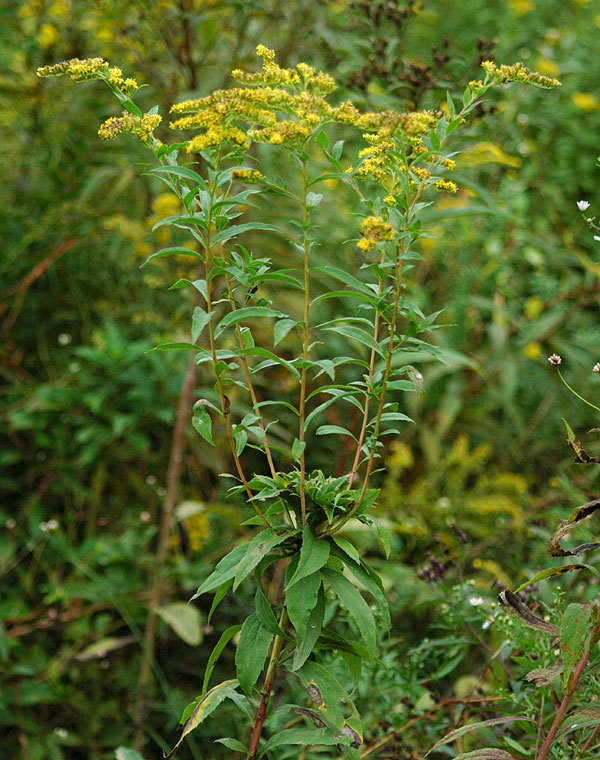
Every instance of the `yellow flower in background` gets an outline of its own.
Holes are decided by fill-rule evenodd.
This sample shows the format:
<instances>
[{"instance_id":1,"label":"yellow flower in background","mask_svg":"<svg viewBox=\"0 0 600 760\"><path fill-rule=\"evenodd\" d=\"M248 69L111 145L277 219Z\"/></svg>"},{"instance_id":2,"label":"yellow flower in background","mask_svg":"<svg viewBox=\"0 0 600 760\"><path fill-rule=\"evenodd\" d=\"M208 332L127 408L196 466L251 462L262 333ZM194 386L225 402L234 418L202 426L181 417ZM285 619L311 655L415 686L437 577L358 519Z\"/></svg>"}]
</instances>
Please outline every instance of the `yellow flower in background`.
<instances>
[{"instance_id":1,"label":"yellow flower in background","mask_svg":"<svg viewBox=\"0 0 600 760\"><path fill-rule=\"evenodd\" d=\"M543 352L541 344L537 342L531 342L524 347L523 352L525 357L533 361L537 361L542 356Z\"/></svg>"},{"instance_id":2,"label":"yellow flower in background","mask_svg":"<svg viewBox=\"0 0 600 760\"><path fill-rule=\"evenodd\" d=\"M152 204L152 210L159 220L165 217L177 214L181 209L181 205L179 200L173 193L162 193L157 195ZM156 220L151 223L154 224Z\"/></svg>"},{"instance_id":3,"label":"yellow flower in background","mask_svg":"<svg viewBox=\"0 0 600 760\"><path fill-rule=\"evenodd\" d=\"M468 150L463 152L459 158L459 163L463 166L471 167L487 163L495 163L504 165L513 168L519 168L523 161L518 157L511 156L506 153L497 145L491 142L483 141L476 144Z\"/></svg>"},{"instance_id":4,"label":"yellow flower in background","mask_svg":"<svg viewBox=\"0 0 600 760\"><path fill-rule=\"evenodd\" d=\"M544 302L540 299L536 297L531 297L526 301L525 306L525 313L528 318L534 318L538 316L544 309Z\"/></svg>"},{"instance_id":5,"label":"yellow flower in background","mask_svg":"<svg viewBox=\"0 0 600 760\"><path fill-rule=\"evenodd\" d=\"M519 17L523 17L528 13L534 10L535 7L533 2L530 0L509 0L509 6L515 13Z\"/></svg>"},{"instance_id":6,"label":"yellow flower in background","mask_svg":"<svg viewBox=\"0 0 600 760\"><path fill-rule=\"evenodd\" d=\"M577 109L589 111L600 109L600 103L596 97L596 96L590 93L577 92L572 94L572 100Z\"/></svg>"},{"instance_id":7,"label":"yellow flower in background","mask_svg":"<svg viewBox=\"0 0 600 760\"><path fill-rule=\"evenodd\" d=\"M596 26L600 27L600 14L597 14L594 19L594 22Z\"/></svg>"},{"instance_id":8,"label":"yellow flower in background","mask_svg":"<svg viewBox=\"0 0 600 760\"><path fill-rule=\"evenodd\" d=\"M51 4L48 10L49 14L53 16L60 17L67 15L71 10L71 4L70 0L55 0Z\"/></svg>"},{"instance_id":9,"label":"yellow flower in background","mask_svg":"<svg viewBox=\"0 0 600 760\"><path fill-rule=\"evenodd\" d=\"M47 49L56 43L59 38L59 33L56 27L51 24L45 23L41 25L41 26L37 35L37 39L38 43L42 49Z\"/></svg>"},{"instance_id":10,"label":"yellow flower in background","mask_svg":"<svg viewBox=\"0 0 600 760\"><path fill-rule=\"evenodd\" d=\"M560 75L560 69L556 62L551 59L546 57L541 56L536 59L536 63L535 68L542 74L547 76L556 77Z\"/></svg>"}]
</instances>

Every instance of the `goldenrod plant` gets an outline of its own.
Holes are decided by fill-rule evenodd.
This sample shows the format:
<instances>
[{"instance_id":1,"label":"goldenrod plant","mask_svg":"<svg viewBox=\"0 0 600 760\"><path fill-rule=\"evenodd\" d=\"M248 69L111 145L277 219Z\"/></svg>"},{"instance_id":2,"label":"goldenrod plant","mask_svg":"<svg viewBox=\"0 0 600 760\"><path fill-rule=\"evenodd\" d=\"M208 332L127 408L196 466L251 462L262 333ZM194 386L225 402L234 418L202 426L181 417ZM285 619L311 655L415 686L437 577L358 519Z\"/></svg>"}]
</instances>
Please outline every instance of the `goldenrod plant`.
<instances>
[{"instance_id":1,"label":"goldenrod plant","mask_svg":"<svg viewBox=\"0 0 600 760\"><path fill-rule=\"evenodd\" d=\"M457 193L458 185L450 178L455 162L447 144L491 88L515 82L553 89L559 81L530 71L521 64L500 66L484 61L482 78L470 82L459 105L449 94L441 110L363 112L350 101L333 104L334 78L303 62L290 69L279 67L274 52L259 44L260 72L232 71L238 85L173 105L170 127L178 135L171 144L155 136L162 122L157 107L145 112L132 100L139 85L102 59L71 60L38 69L39 77L67 75L77 82L102 80L121 104L122 114L105 120L98 133L106 141L128 132L151 151L154 163L147 171L177 198L180 210L155 224L175 228L189 235L189 244L166 247L148 256L147 264L160 257L191 257L195 266L171 287L194 289L202 300L192 313L190 341L159 345L157 350L185 349L213 371L214 384L194 406L192 424L209 447L225 433L231 464L231 499L248 504L254 514L245 523L258 527L254 538L235 547L201 583L194 597L214 593L208 622L225 596L253 582L256 610L223 633L207 663L201 691L181 715L182 733L168 756L172 758L188 735L229 698L248 714L249 730L239 737L221 737L218 742L250 759L277 756L276 748L293 745L326 747L349 758L360 758L364 728L346 683L341 683L323 663L339 657L352 674L377 658L378 641L391 627L383 584L346 533L353 520L371 527L378 494L375 478L387 438L399 435L412 421L403 409L403 394L422 389L422 376L409 363L415 350L439 356L426 335L435 328L437 313L426 315L406 295L405 284L420 256L415 243L427 234L421 217L441 193ZM335 206L340 184L354 200L353 212L338 217L350 250L355 245L363 262L354 271L332 264L316 264L318 207ZM344 474L311 468L312 453L326 435L351 440L351 451ZM295 682L297 704L287 706L288 724L267 738L263 730L280 678ZM257 231L289 239L289 267L279 268L251 247ZM211 683L218 656L236 641L236 674L219 684ZM286 184L270 168L272 151L295 168L295 177ZM279 200L294 211L287 225L273 225L268 208ZM366 145L355 155L347 155L341 135L358 129ZM319 302L334 298L341 304L338 317L319 322ZM264 468L248 471L247 451L263 455ZM286 293L301 293L299 312L288 310ZM348 424L330 424L328 416L334 408ZM273 326L263 343L265 323Z\"/></svg>"}]
</instances>

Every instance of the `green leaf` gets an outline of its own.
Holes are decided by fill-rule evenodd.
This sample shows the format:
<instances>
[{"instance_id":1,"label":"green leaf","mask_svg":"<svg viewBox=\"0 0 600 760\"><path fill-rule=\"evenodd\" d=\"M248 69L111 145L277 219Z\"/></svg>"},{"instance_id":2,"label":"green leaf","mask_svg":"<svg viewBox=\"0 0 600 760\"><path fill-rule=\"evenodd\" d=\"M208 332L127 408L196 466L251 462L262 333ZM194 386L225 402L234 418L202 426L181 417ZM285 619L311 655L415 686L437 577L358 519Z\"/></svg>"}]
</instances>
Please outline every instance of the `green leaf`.
<instances>
[{"instance_id":1,"label":"green leaf","mask_svg":"<svg viewBox=\"0 0 600 760\"><path fill-rule=\"evenodd\" d=\"M197 352L200 349L196 345L192 343L182 342L172 342L161 344L153 348L146 353L151 353L156 351L171 350L193 350Z\"/></svg>"},{"instance_id":2,"label":"green leaf","mask_svg":"<svg viewBox=\"0 0 600 760\"><path fill-rule=\"evenodd\" d=\"M308 524L302 532L302 544L300 552L300 556L296 570L286 585L287 591L297 582L321 569L326 563L329 557L330 547L328 540L321 538L316 538Z\"/></svg>"},{"instance_id":3,"label":"green leaf","mask_svg":"<svg viewBox=\"0 0 600 760\"><path fill-rule=\"evenodd\" d=\"M208 412L204 406L200 405L194 408L194 415L192 419L192 424L194 428L210 445L215 446L215 445L212 435L212 420Z\"/></svg>"},{"instance_id":4,"label":"green leaf","mask_svg":"<svg viewBox=\"0 0 600 760\"><path fill-rule=\"evenodd\" d=\"M244 754L248 754L248 748L238 740L234 738L227 737L223 738L215 739L215 743L219 743L222 744L229 749L233 751L240 752Z\"/></svg>"},{"instance_id":5,"label":"green leaf","mask_svg":"<svg viewBox=\"0 0 600 760\"><path fill-rule=\"evenodd\" d=\"M588 564L576 563L578 564L561 565L548 568L538 573L532 578L524 582L516 589L514 593L517 594L528 586L539 582L540 581L576 570L585 569L593 573L598 578L600 574L596 568Z\"/></svg>"},{"instance_id":6,"label":"green leaf","mask_svg":"<svg viewBox=\"0 0 600 760\"><path fill-rule=\"evenodd\" d=\"M198 646L202 640L202 617L200 611L194 606L184 602L175 602L170 604L162 606L156 608L156 612L173 630L185 643L191 646Z\"/></svg>"},{"instance_id":7,"label":"green leaf","mask_svg":"<svg viewBox=\"0 0 600 760\"><path fill-rule=\"evenodd\" d=\"M255 599L255 611L258 618L263 627L267 630L274 636L280 636L286 639L290 640L289 638L281 628L278 623L271 605L268 601L259 585L256 592Z\"/></svg>"},{"instance_id":8,"label":"green leaf","mask_svg":"<svg viewBox=\"0 0 600 760\"><path fill-rule=\"evenodd\" d=\"M307 624L310 614L317 604L319 590L322 584L320 574L316 572L301 579L290 588L288 586L289 579L293 573L295 564L291 562L286 571L286 605L290 620L296 631L298 636L302 637L305 635Z\"/></svg>"},{"instance_id":9,"label":"green leaf","mask_svg":"<svg viewBox=\"0 0 600 760\"><path fill-rule=\"evenodd\" d=\"M302 667L312 652L321 632L323 624L325 609L325 596L322 584L318 593L316 605L309 615L304 635L298 636L296 650L291 668L291 671L296 671Z\"/></svg>"},{"instance_id":10,"label":"green leaf","mask_svg":"<svg viewBox=\"0 0 600 760\"><path fill-rule=\"evenodd\" d=\"M375 657L376 645L376 630L375 621L371 610L356 587L340 573L329 569L322 569L321 576L325 579L341 602L346 608L356 624L359 632L364 641L372 661Z\"/></svg>"},{"instance_id":11,"label":"green leaf","mask_svg":"<svg viewBox=\"0 0 600 760\"><path fill-rule=\"evenodd\" d=\"M189 179L203 187L207 184L202 176L188 167L178 166L161 166L159 167L153 167L149 174L157 174L164 173L173 176Z\"/></svg>"},{"instance_id":12,"label":"green leaf","mask_svg":"<svg viewBox=\"0 0 600 760\"><path fill-rule=\"evenodd\" d=\"M448 733L429 750L425 755L426 757L439 747L451 742L472 731L488 727L505 724L514 721L520 721L535 722L526 716L509 716L507 717L497 718L463 726Z\"/></svg>"},{"instance_id":13,"label":"green leaf","mask_svg":"<svg viewBox=\"0 0 600 760\"><path fill-rule=\"evenodd\" d=\"M221 635L217 643L213 649L207 663L205 670L202 689L202 694L205 694L216 663L218 660L222 652L233 636L237 634L241 630L242 626L236 624L226 629Z\"/></svg>"},{"instance_id":14,"label":"green leaf","mask_svg":"<svg viewBox=\"0 0 600 760\"><path fill-rule=\"evenodd\" d=\"M215 569L201 585L191 599L192 600L207 592L211 591L218 588L234 578L239 564L244 557L249 547L249 543L237 546L218 563Z\"/></svg>"},{"instance_id":15,"label":"green leaf","mask_svg":"<svg viewBox=\"0 0 600 760\"><path fill-rule=\"evenodd\" d=\"M247 575L256 567L262 558L283 541L298 531L282 530L277 531L276 529L268 528L256 535L248 545L246 554L240 562L236 572L233 587L234 592Z\"/></svg>"},{"instance_id":16,"label":"green leaf","mask_svg":"<svg viewBox=\"0 0 600 760\"><path fill-rule=\"evenodd\" d=\"M209 625L213 615L216 609L231 587L233 581L229 580L221 585L218 589L213 599L207 620L207 625Z\"/></svg>"},{"instance_id":17,"label":"green leaf","mask_svg":"<svg viewBox=\"0 0 600 760\"><path fill-rule=\"evenodd\" d=\"M337 161L341 157L344 143L344 140L338 140L334 145L331 152L332 157Z\"/></svg>"},{"instance_id":18,"label":"green leaf","mask_svg":"<svg viewBox=\"0 0 600 760\"><path fill-rule=\"evenodd\" d=\"M356 341L375 351L378 354L382 356L383 354L379 345L370 334L361 328L352 325L342 324L337 324L336 326L323 328L324 330L334 332L343 335L348 338Z\"/></svg>"},{"instance_id":19,"label":"green leaf","mask_svg":"<svg viewBox=\"0 0 600 760\"><path fill-rule=\"evenodd\" d=\"M192 342L196 343L203 330L208 324L213 316L214 312L207 313L202 307L197 306L194 310L192 320Z\"/></svg>"},{"instance_id":20,"label":"green leaf","mask_svg":"<svg viewBox=\"0 0 600 760\"><path fill-rule=\"evenodd\" d=\"M350 709L354 709L354 705L345 690L338 681L327 669L315 662L307 661L303 667L296 672L302 681L310 698L319 710L319 714L326 724L336 730L340 730L346 721L340 705L345 703Z\"/></svg>"},{"instance_id":21,"label":"green leaf","mask_svg":"<svg viewBox=\"0 0 600 760\"><path fill-rule=\"evenodd\" d=\"M257 681L263 669L273 636L263 626L254 612L245 621L242 627L240 636L235 655L235 661L240 687L248 695Z\"/></svg>"},{"instance_id":22,"label":"green leaf","mask_svg":"<svg viewBox=\"0 0 600 760\"><path fill-rule=\"evenodd\" d=\"M321 272L330 276L346 284L355 290L371 297L374 297L374 292L368 286L346 271L332 266L322 266L313 268L311 271Z\"/></svg>"},{"instance_id":23,"label":"green leaf","mask_svg":"<svg viewBox=\"0 0 600 760\"><path fill-rule=\"evenodd\" d=\"M348 540L338 535L331 536L335 544L346 554L354 560L358 565L360 562L360 556L358 551L354 545Z\"/></svg>"},{"instance_id":24,"label":"green leaf","mask_svg":"<svg viewBox=\"0 0 600 760\"><path fill-rule=\"evenodd\" d=\"M284 729L271 736L267 742L263 745L260 757L262 757L269 751L278 746L299 744L306 747L322 745L349 745L351 741L350 737L340 736L335 737L330 729L326 728L311 729L309 728L301 728L299 729Z\"/></svg>"},{"instance_id":25,"label":"green leaf","mask_svg":"<svg viewBox=\"0 0 600 760\"><path fill-rule=\"evenodd\" d=\"M245 355L263 357L267 360L252 370L253 373L267 366L279 365L285 367L299 382L301 378L299 371L288 361L268 350L260 347L256 347L251 349L245 349L239 353L241 353Z\"/></svg>"},{"instance_id":26,"label":"green leaf","mask_svg":"<svg viewBox=\"0 0 600 760\"><path fill-rule=\"evenodd\" d=\"M331 434L345 435L351 437L355 441L357 441L356 437L348 430L340 426L336 425L321 425L316 431L316 435L333 435Z\"/></svg>"},{"instance_id":27,"label":"green leaf","mask_svg":"<svg viewBox=\"0 0 600 760\"><path fill-rule=\"evenodd\" d=\"M576 665L581 658L584 651L592 612L592 608L588 605L573 603L567 606L560 625L560 646L563 663L563 685L567 689L570 677Z\"/></svg>"},{"instance_id":28,"label":"green leaf","mask_svg":"<svg viewBox=\"0 0 600 760\"><path fill-rule=\"evenodd\" d=\"M461 754L455 756L453 760L515 760L514 756L503 750L490 748L484 748Z\"/></svg>"},{"instance_id":29,"label":"green leaf","mask_svg":"<svg viewBox=\"0 0 600 760\"><path fill-rule=\"evenodd\" d=\"M333 553L341 559L344 564L356 580L365 587L365 588L377 602L378 608L383 618L384 629L389 630L391 623L389 608L382 585L381 581L375 572L366 562L357 563L347 549L343 544L338 544L339 549L333 548Z\"/></svg>"},{"instance_id":30,"label":"green leaf","mask_svg":"<svg viewBox=\"0 0 600 760\"><path fill-rule=\"evenodd\" d=\"M267 307L259 306L250 306L237 309L228 313L221 321L216 328L217 333L226 328L251 318L280 318L288 316L284 313Z\"/></svg>"},{"instance_id":31,"label":"green leaf","mask_svg":"<svg viewBox=\"0 0 600 760\"><path fill-rule=\"evenodd\" d=\"M274 326L274 345L276 345L299 323L292 319L279 319Z\"/></svg>"},{"instance_id":32,"label":"green leaf","mask_svg":"<svg viewBox=\"0 0 600 760\"><path fill-rule=\"evenodd\" d=\"M182 734L177 743L164 759L168 760L175 754L185 737L206 719L223 701L230 693L234 692L238 685L237 679L231 679L220 684L212 688L198 703L191 716L183 728Z\"/></svg>"},{"instance_id":33,"label":"green leaf","mask_svg":"<svg viewBox=\"0 0 600 760\"><path fill-rule=\"evenodd\" d=\"M300 442L297 438L295 438L291 449L291 454L294 461L299 461L301 456L305 449L306 445L305 441Z\"/></svg>"},{"instance_id":34,"label":"green leaf","mask_svg":"<svg viewBox=\"0 0 600 760\"><path fill-rule=\"evenodd\" d=\"M221 231L214 236L211 241L213 245L215 245L226 242L232 238L249 231L259 230L274 231L279 232L278 228L275 226L258 222L249 223L238 225L232 225Z\"/></svg>"},{"instance_id":35,"label":"green leaf","mask_svg":"<svg viewBox=\"0 0 600 760\"><path fill-rule=\"evenodd\" d=\"M156 258L180 255L192 257L203 260L203 256L198 252L188 248L176 247L167 247L152 254L143 262L140 268L145 266L152 260Z\"/></svg>"}]
</instances>

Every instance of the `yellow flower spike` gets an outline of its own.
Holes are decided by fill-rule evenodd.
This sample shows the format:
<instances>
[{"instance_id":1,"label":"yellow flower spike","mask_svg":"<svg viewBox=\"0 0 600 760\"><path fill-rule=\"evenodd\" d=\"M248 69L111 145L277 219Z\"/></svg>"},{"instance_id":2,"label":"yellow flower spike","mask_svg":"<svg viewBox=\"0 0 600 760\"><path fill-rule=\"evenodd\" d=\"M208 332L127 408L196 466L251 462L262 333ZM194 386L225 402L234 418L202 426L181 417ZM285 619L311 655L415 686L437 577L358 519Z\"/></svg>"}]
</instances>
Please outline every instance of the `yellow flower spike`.
<instances>
[{"instance_id":1,"label":"yellow flower spike","mask_svg":"<svg viewBox=\"0 0 600 760\"><path fill-rule=\"evenodd\" d=\"M357 243L357 247L365 252L374 249L379 242L389 241L394 239L394 232L392 226L380 217L366 217L361 224L360 233L362 237Z\"/></svg>"},{"instance_id":2,"label":"yellow flower spike","mask_svg":"<svg viewBox=\"0 0 600 760\"><path fill-rule=\"evenodd\" d=\"M458 192L458 186L453 182L440 179L435 182L434 186L438 191L454 193Z\"/></svg>"},{"instance_id":3,"label":"yellow flower spike","mask_svg":"<svg viewBox=\"0 0 600 760\"><path fill-rule=\"evenodd\" d=\"M533 72L526 68L521 61L511 65L502 65L498 66L491 61L482 61L481 66L489 77L501 83L519 82L528 84L547 89L553 89L562 85L557 79L543 75L537 72Z\"/></svg>"}]
</instances>

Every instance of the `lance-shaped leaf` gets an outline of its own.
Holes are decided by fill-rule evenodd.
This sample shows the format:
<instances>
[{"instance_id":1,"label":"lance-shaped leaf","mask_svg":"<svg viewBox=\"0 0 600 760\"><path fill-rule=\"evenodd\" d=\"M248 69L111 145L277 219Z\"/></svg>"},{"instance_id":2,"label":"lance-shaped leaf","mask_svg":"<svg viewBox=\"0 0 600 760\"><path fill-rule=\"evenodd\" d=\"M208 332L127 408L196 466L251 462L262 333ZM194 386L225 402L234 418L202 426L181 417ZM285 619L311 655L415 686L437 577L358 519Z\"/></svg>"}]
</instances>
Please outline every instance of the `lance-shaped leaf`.
<instances>
[{"instance_id":1,"label":"lance-shaped leaf","mask_svg":"<svg viewBox=\"0 0 600 760\"><path fill-rule=\"evenodd\" d=\"M372 660L375 656L376 642L376 630L375 621L371 610L356 587L340 573L329 569L323 569L320 574L327 582L355 622Z\"/></svg>"},{"instance_id":2,"label":"lance-shaped leaf","mask_svg":"<svg viewBox=\"0 0 600 760\"><path fill-rule=\"evenodd\" d=\"M575 711L565 718L556 737L559 738L574 730L586 728L600 723L600 705L590 705Z\"/></svg>"},{"instance_id":3,"label":"lance-shaped leaf","mask_svg":"<svg viewBox=\"0 0 600 760\"><path fill-rule=\"evenodd\" d=\"M509 716L507 717L491 719L473 724L463 726L448 733L429 750L425 755L426 757L439 747L454 741L464 735L473 731L483 728L506 724L510 722L519 720L533 722L535 722L526 716Z\"/></svg>"},{"instance_id":4,"label":"lance-shaped leaf","mask_svg":"<svg viewBox=\"0 0 600 760\"><path fill-rule=\"evenodd\" d=\"M327 539L317 538L313 533L308 524L304 529L302 535L302 543L299 560L296 570L287 585L288 589L301 579L321 569L326 563L329 557L330 549L330 545Z\"/></svg>"},{"instance_id":5,"label":"lance-shaped leaf","mask_svg":"<svg viewBox=\"0 0 600 760\"><path fill-rule=\"evenodd\" d=\"M588 454L582 445L565 419L563 417L563 422L565 425L567 432L567 442L573 451L575 456L575 462L580 463L600 463L600 457L593 457Z\"/></svg>"},{"instance_id":6,"label":"lance-shaped leaf","mask_svg":"<svg viewBox=\"0 0 600 760\"><path fill-rule=\"evenodd\" d=\"M231 679L220 684L212 688L198 703L191 716L183 728L181 737L171 751L165 756L165 760L169 760L173 756L180 746L184 738L209 716L239 685L237 679Z\"/></svg>"},{"instance_id":7,"label":"lance-shaped leaf","mask_svg":"<svg viewBox=\"0 0 600 760\"><path fill-rule=\"evenodd\" d=\"M211 241L213 245L223 243L232 238L249 231L259 230L274 231L279 232L278 228L273 225L257 222L243 224L230 226L216 234Z\"/></svg>"},{"instance_id":8,"label":"lance-shaped leaf","mask_svg":"<svg viewBox=\"0 0 600 760\"><path fill-rule=\"evenodd\" d=\"M571 550L565 550L559 545L560 539L568 535L573 527L578 523L587 518L600 508L600 499L595 499L577 508L572 512L567 521L561 523L560 527L555 532L550 542L550 551L553 556L573 556L581 554L585 551L600 548L600 543L589 543L583 544Z\"/></svg>"},{"instance_id":9,"label":"lance-shaped leaf","mask_svg":"<svg viewBox=\"0 0 600 760\"><path fill-rule=\"evenodd\" d=\"M216 663L227 644L241 629L241 625L236 624L228 628L223 632L213 650L207 662L203 681L202 692L204 694L206 693L209 682Z\"/></svg>"},{"instance_id":10,"label":"lance-shaped leaf","mask_svg":"<svg viewBox=\"0 0 600 760\"><path fill-rule=\"evenodd\" d=\"M286 605L288 612L289 618L296 631L297 635L301 639L305 635L307 623L310 615L317 603L319 590L322 583L319 573L316 572L301 579L290 588L286 582ZM293 564L290 564L286 570L286 575L293 573Z\"/></svg>"},{"instance_id":11,"label":"lance-shaped leaf","mask_svg":"<svg viewBox=\"0 0 600 760\"><path fill-rule=\"evenodd\" d=\"M567 688L570 677L576 665L582 656L585 647L589 625L592 613L591 605L572 603L567 606L560 625L560 645L563 664L563 685Z\"/></svg>"},{"instance_id":12,"label":"lance-shaped leaf","mask_svg":"<svg viewBox=\"0 0 600 760\"><path fill-rule=\"evenodd\" d=\"M214 570L211 574L200 586L197 591L191 599L192 600L204 593L214 590L233 579L237 571L239 564L248 550L249 544L247 543L236 547L219 562Z\"/></svg>"},{"instance_id":13,"label":"lance-shaped leaf","mask_svg":"<svg viewBox=\"0 0 600 760\"><path fill-rule=\"evenodd\" d=\"M289 638L281 628L276 618L271 605L266 598L258 581L257 589L255 597L255 611L258 618L262 625L274 636L280 636L288 640Z\"/></svg>"},{"instance_id":14,"label":"lance-shaped leaf","mask_svg":"<svg viewBox=\"0 0 600 760\"><path fill-rule=\"evenodd\" d=\"M217 335L222 330L226 328L252 318L286 318L288 315L282 312L263 306L248 306L229 312L219 323L216 328Z\"/></svg>"},{"instance_id":15,"label":"lance-shaped leaf","mask_svg":"<svg viewBox=\"0 0 600 760\"><path fill-rule=\"evenodd\" d=\"M145 260L141 266L142 267L146 266L151 261L156 258L174 256L188 256L203 260L203 256L198 252L188 248L178 247L167 247L152 254Z\"/></svg>"},{"instance_id":16,"label":"lance-shaped leaf","mask_svg":"<svg viewBox=\"0 0 600 760\"><path fill-rule=\"evenodd\" d=\"M586 564L572 564L560 566L552 567L540 572L530 579L521 584L514 592L518 593L528 586L532 585L542 580L561 575L572 571L585 569L593 573L594 575L599 576L600 574L593 566Z\"/></svg>"},{"instance_id":17,"label":"lance-shaped leaf","mask_svg":"<svg viewBox=\"0 0 600 760\"><path fill-rule=\"evenodd\" d=\"M235 660L239 684L245 693L249 694L259 677L263 669L272 639L271 633L263 627L255 612L244 621L236 651Z\"/></svg>"},{"instance_id":18,"label":"lance-shaped leaf","mask_svg":"<svg viewBox=\"0 0 600 760\"><path fill-rule=\"evenodd\" d=\"M234 592L247 575L257 566L261 559L273 549L287 538L297 531L283 530L277 530L269 528L257 534L247 546L247 550L237 569L233 586Z\"/></svg>"},{"instance_id":19,"label":"lance-shaped leaf","mask_svg":"<svg viewBox=\"0 0 600 760\"><path fill-rule=\"evenodd\" d=\"M316 642L319 638L323 624L325 609L325 597L322 584L318 593L316 605L309 615L304 634L297 636L297 647L290 670L295 671L302 667L312 652Z\"/></svg>"},{"instance_id":20,"label":"lance-shaped leaf","mask_svg":"<svg viewBox=\"0 0 600 760\"><path fill-rule=\"evenodd\" d=\"M455 756L454 760L515 760L514 756L503 750L490 748L485 748L461 754Z\"/></svg>"},{"instance_id":21,"label":"lance-shaped leaf","mask_svg":"<svg viewBox=\"0 0 600 760\"><path fill-rule=\"evenodd\" d=\"M536 617L522 600L511 591L507 589L501 592L498 597L500 604L509 611L517 614L521 620L531 627L547 635L558 635L559 631L558 626L548 623L540 618Z\"/></svg>"},{"instance_id":22,"label":"lance-shaped leaf","mask_svg":"<svg viewBox=\"0 0 600 760\"><path fill-rule=\"evenodd\" d=\"M263 745L260 757L262 757L269 751L278 746L287 745L302 745L306 747L324 745L350 744L350 739L339 735L335 736L331 730L326 728L317 729L301 728L299 729L285 729L275 734Z\"/></svg>"},{"instance_id":23,"label":"lance-shaped leaf","mask_svg":"<svg viewBox=\"0 0 600 760\"><path fill-rule=\"evenodd\" d=\"M320 716L327 726L339 732L347 721L341 708L342 703L347 705L355 715L356 710L346 691L332 674L322 666L314 662L308 661L297 673L306 689L308 695L317 709Z\"/></svg>"}]
</instances>

